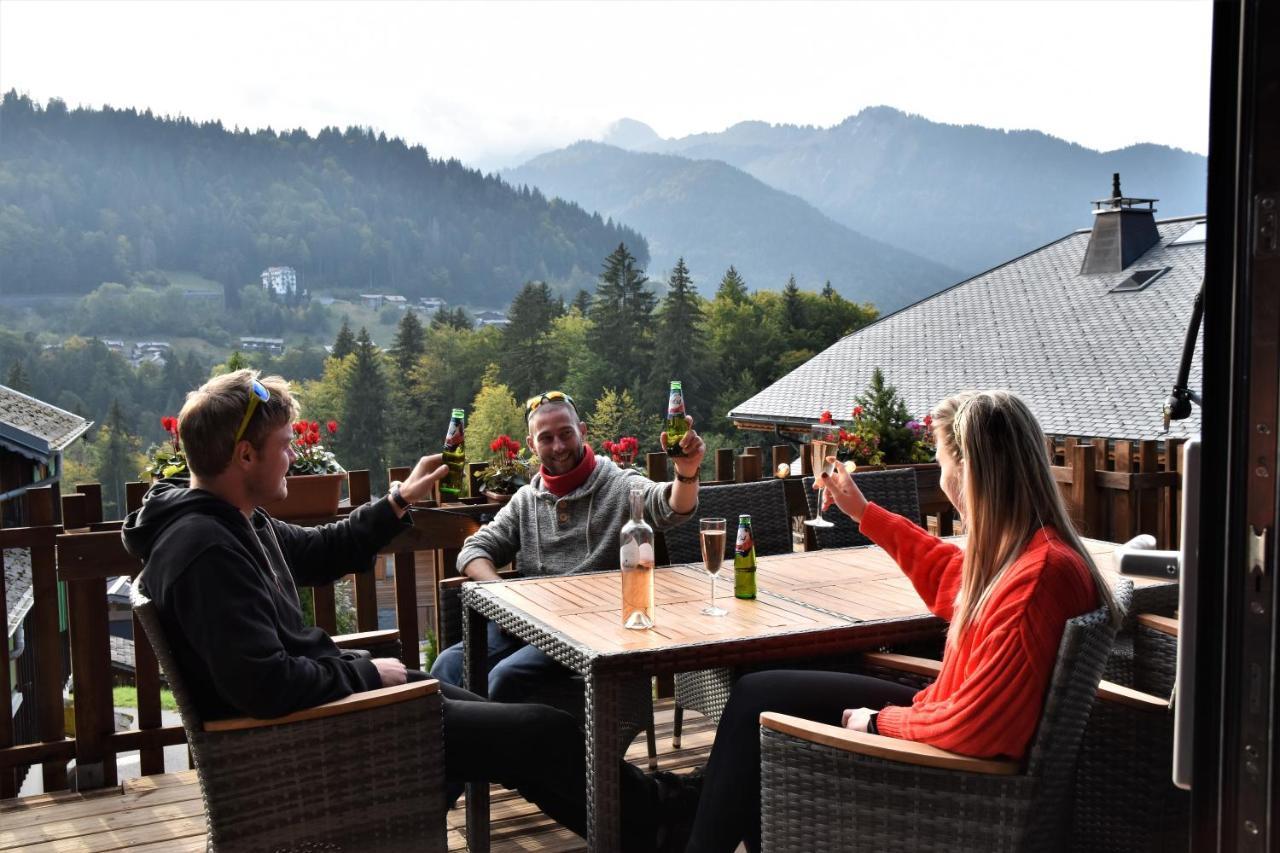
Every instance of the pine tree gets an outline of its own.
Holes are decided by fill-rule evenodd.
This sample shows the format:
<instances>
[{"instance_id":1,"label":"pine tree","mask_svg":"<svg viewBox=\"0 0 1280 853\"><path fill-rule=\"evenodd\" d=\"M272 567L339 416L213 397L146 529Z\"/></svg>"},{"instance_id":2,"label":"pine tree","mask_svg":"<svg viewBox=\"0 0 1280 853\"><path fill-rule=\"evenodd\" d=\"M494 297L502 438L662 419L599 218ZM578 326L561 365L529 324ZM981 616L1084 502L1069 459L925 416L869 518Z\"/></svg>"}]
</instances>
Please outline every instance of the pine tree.
<instances>
[{"instance_id":1,"label":"pine tree","mask_svg":"<svg viewBox=\"0 0 1280 853\"><path fill-rule=\"evenodd\" d=\"M803 332L805 328L805 316L804 303L794 276L792 274L783 290L785 320L789 333Z\"/></svg>"},{"instance_id":2,"label":"pine tree","mask_svg":"<svg viewBox=\"0 0 1280 853\"><path fill-rule=\"evenodd\" d=\"M21 360L15 360L12 364L8 372L5 383L10 389L26 394L30 394L31 390L30 383Z\"/></svg>"},{"instance_id":3,"label":"pine tree","mask_svg":"<svg viewBox=\"0 0 1280 853\"><path fill-rule=\"evenodd\" d=\"M711 410L710 387L713 383L707 381L711 369L705 332L703 328L704 316L696 288L693 284L682 257L672 270L667 283L668 291L659 307L652 372L645 390L652 398L652 410L662 412L671 379L681 380L689 413L698 425L706 425L706 414Z\"/></svg>"},{"instance_id":4,"label":"pine tree","mask_svg":"<svg viewBox=\"0 0 1280 853\"><path fill-rule=\"evenodd\" d=\"M893 385L888 385L881 369L877 367L873 371L869 386L865 392L857 397L857 403L862 406L861 420L880 437L880 449L884 456L885 463L911 462L912 435L905 425L911 419L906 406Z\"/></svg>"},{"instance_id":5,"label":"pine tree","mask_svg":"<svg viewBox=\"0 0 1280 853\"><path fill-rule=\"evenodd\" d=\"M227 372L229 373L248 368L252 366L248 359L242 352L237 349L231 355L226 363Z\"/></svg>"},{"instance_id":6,"label":"pine tree","mask_svg":"<svg viewBox=\"0 0 1280 853\"><path fill-rule=\"evenodd\" d=\"M621 243L606 259L589 315L592 323L588 338L592 351L596 353L611 382L621 388L638 390L649 375L649 359L652 352L652 314L656 299L646 286L648 280L643 271L636 268L635 259Z\"/></svg>"},{"instance_id":7,"label":"pine tree","mask_svg":"<svg viewBox=\"0 0 1280 853\"><path fill-rule=\"evenodd\" d=\"M349 323L349 319L344 315L342 325L334 342L331 355L335 358L342 359L354 352L356 348L356 340Z\"/></svg>"},{"instance_id":8,"label":"pine tree","mask_svg":"<svg viewBox=\"0 0 1280 853\"><path fill-rule=\"evenodd\" d=\"M425 352L425 331L415 312L411 310L404 313L400 321L391 351L398 375L405 375Z\"/></svg>"},{"instance_id":9,"label":"pine tree","mask_svg":"<svg viewBox=\"0 0 1280 853\"><path fill-rule=\"evenodd\" d=\"M717 299L725 299L740 304L747 302L748 294L746 283L732 264L724 274L716 294Z\"/></svg>"},{"instance_id":10,"label":"pine tree","mask_svg":"<svg viewBox=\"0 0 1280 853\"><path fill-rule=\"evenodd\" d=\"M580 289L572 302L572 306L578 308L584 317L587 315L590 309L592 298L590 293L584 289Z\"/></svg>"},{"instance_id":11,"label":"pine tree","mask_svg":"<svg viewBox=\"0 0 1280 853\"><path fill-rule=\"evenodd\" d=\"M137 458L138 440L127 432L124 416L117 400L113 398L107 419L99 433L95 450L95 475L102 487L104 517L108 519L122 517L125 506L125 483L135 478L140 470Z\"/></svg>"},{"instance_id":12,"label":"pine tree","mask_svg":"<svg viewBox=\"0 0 1280 853\"><path fill-rule=\"evenodd\" d=\"M518 397L523 398L547 390L549 379L556 372L556 366L551 363L551 346L549 332L555 319L563 314L563 303L553 297L550 287L544 282L530 282L525 285L512 303L508 312L509 324L503 332L502 378Z\"/></svg>"},{"instance_id":13,"label":"pine tree","mask_svg":"<svg viewBox=\"0 0 1280 853\"><path fill-rule=\"evenodd\" d=\"M375 491L385 489L386 467L387 425L385 415L388 404L388 386L382 365L383 355L373 343L366 328L362 327L356 339L355 360L343 391L342 427L338 434L341 439L339 460L349 469L368 469Z\"/></svg>"},{"instance_id":14,"label":"pine tree","mask_svg":"<svg viewBox=\"0 0 1280 853\"><path fill-rule=\"evenodd\" d=\"M830 301L837 295L829 279L827 280L821 293L823 299Z\"/></svg>"}]
</instances>

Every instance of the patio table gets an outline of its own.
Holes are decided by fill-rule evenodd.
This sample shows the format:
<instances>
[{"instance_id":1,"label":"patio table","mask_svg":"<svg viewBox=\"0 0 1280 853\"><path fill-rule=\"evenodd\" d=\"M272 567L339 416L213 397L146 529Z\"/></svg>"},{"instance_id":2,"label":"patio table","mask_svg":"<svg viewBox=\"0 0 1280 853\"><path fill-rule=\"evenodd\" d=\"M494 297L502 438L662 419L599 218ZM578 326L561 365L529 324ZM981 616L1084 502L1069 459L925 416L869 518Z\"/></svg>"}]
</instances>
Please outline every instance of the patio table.
<instances>
[{"instance_id":1,"label":"patio table","mask_svg":"<svg viewBox=\"0 0 1280 853\"><path fill-rule=\"evenodd\" d=\"M719 619L701 614L710 594L710 581L699 565L683 565L655 570L656 627L650 630L627 630L621 625L621 577L618 571L464 585L462 596L467 687L485 696L487 681L486 632L490 619L583 677L585 696L588 850L604 852L620 849L618 770L621 752L617 737L620 688L629 680L676 672L831 656L937 637L945 623L930 613L888 553L875 546L818 551L758 558L757 600L736 600L730 583L718 584L716 602L730 612ZM468 847L474 853L488 850L488 786L468 786ZM1114 574L1113 544L1086 539L1086 545L1104 573ZM1158 579L1132 578L1136 586L1158 588L1177 585Z\"/></svg>"}]
</instances>

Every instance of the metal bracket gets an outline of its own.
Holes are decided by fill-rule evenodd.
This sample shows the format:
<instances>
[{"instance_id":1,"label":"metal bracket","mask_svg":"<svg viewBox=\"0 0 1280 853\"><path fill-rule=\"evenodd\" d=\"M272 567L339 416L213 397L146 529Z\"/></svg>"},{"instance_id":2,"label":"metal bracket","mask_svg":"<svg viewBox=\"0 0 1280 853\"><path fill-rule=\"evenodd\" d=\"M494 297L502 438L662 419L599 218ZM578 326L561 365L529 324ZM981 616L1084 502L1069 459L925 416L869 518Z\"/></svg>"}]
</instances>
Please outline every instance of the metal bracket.
<instances>
[{"instance_id":1,"label":"metal bracket","mask_svg":"<svg viewBox=\"0 0 1280 853\"><path fill-rule=\"evenodd\" d=\"M1265 577L1267 568L1266 564L1267 538L1268 528L1259 529L1251 524L1248 538L1249 577L1256 575Z\"/></svg>"},{"instance_id":2,"label":"metal bracket","mask_svg":"<svg viewBox=\"0 0 1280 853\"><path fill-rule=\"evenodd\" d=\"M1280 254L1280 206L1275 195L1265 194L1257 194L1255 198L1254 219L1255 223L1254 242L1254 257L1266 257Z\"/></svg>"}]
</instances>

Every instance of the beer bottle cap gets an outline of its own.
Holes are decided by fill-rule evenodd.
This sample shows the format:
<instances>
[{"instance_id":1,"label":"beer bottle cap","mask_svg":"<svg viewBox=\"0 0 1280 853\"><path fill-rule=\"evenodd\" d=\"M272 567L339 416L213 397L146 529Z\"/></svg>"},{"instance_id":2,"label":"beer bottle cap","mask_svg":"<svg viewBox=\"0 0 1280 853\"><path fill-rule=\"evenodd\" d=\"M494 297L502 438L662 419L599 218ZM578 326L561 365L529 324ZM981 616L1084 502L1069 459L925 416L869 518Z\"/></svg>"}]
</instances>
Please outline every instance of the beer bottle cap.
<instances>
[{"instance_id":1,"label":"beer bottle cap","mask_svg":"<svg viewBox=\"0 0 1280 853\"><path fill-rule=\"evenodd\" d=\"M460 408L454 408L452 411L452 417L455 418L462 419L464 416L464 410Z\"/></svg>"},{"instance_id":2,"label":"beer bottle cap","mask_svg":"<svg viewBox=\"0 0 1280 853\"><path fill-rule=\"evenodd\" d=\"M679 380L671 380L670 385L671 389L682 389L682 382Z\"/></svg>"},{"instance_id":3,"label":"beer bottle cap","mask_svg":"<svg viewBox=\"0 0 1280 853\"><path fill-rule=\"evenodd\" d=\"M741 514L739 517L739 524L751 525L751 516L748 514Z\"/></svg>"}]
</instances>

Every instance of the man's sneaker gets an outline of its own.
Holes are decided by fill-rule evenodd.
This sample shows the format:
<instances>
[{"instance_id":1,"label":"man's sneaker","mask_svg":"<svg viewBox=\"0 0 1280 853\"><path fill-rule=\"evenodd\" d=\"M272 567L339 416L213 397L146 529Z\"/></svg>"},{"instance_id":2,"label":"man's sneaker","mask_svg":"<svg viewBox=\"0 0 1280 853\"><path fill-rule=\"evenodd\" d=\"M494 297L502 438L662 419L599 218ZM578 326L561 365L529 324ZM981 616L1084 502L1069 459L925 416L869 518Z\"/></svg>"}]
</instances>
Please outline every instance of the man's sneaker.
<instances>
[{"instance_id":1,"label":"man's sneaker","mask_svg":"<svg viewBox=\"0 0 1280 853\"><path fill-rule=\"evenodd\" d=\"M703 783L703 769L699 767L686 774L679 774L668 771L658 771L653 775L658 787L658 802L661 821L657 838L657 853L684 853L692 828Z\"/></svg>"}]
</instances>

